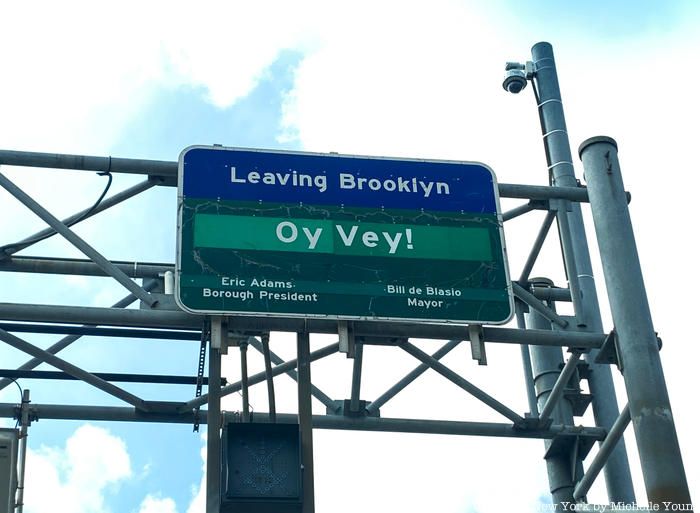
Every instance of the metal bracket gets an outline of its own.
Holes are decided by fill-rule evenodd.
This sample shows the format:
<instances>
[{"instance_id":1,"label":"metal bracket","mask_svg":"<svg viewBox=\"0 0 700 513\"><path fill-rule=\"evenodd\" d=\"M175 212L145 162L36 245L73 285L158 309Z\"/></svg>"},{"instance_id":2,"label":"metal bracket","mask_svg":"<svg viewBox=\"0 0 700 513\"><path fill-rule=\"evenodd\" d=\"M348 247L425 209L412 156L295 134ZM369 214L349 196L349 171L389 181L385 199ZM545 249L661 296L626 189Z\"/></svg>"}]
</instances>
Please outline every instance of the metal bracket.
<instances>
[{"instance_id":1,"label":"metal bracket","mask_svg":"<svg viewBox=\"0 0 700 513\"><path fill-rule=\"evenodd\" d=\"M339 350L341 353L345 353L347 358L355 358L355 338L352 324L347 321L339 321L338 324L339 346Z\"/></svg>"},{"instance_id":2,"label":"metal bracket","mask_svg":"<svg viewBox=\"0 0 700 513\"><path fill-rule=\"evenodd\" d=\"M622 374L624 370L624 363L620 354L618 345L619 343L617 334L614 328L607 336L596 357L595 363L604 364L616 365ZM658 336L658 332L655 333L658 349L661 350L663 344L662 339Z\"/></svg>"},{"instance_id":3,"label":"metal bracket","mask_svg":"<svg viewBox=\"0 0 700 513\"><path fill-rule=\"evenodd\" d=\"M487 360L484 339L483 326L476 324L470 324L468 328L470 344L471 344L471 349L472 359L477 360L479 365L487 365Z\"/></svg>"}]
</instances>

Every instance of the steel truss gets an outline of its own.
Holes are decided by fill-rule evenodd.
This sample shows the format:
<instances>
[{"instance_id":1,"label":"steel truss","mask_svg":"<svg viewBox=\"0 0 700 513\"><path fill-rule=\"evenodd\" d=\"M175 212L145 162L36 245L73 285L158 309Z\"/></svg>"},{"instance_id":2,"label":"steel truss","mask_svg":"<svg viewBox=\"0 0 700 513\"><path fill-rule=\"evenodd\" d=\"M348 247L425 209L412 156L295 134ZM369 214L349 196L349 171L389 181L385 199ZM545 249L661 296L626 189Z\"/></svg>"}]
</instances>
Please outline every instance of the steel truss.
<instances>
[{"instance_id":1,"label":"steel truss","mask_svg":"<svg viewBox=\"0 0 700 513\"><path fill-rule=\"evenodd\" d=\"M619 414L613 395L609 364L621 361L603 357L618 354L628 368L636 368L629 359L636 343L621 325L645 316L630 317L622 299L612 298L617 336L603 333L581 217L580 202L591 202L594 214L604 201L625 212L629 197L618 183L615 198L604 197L604 184L590 190L579 186L574 177L557 86L553 89L545 73L555 73L549 45L534 48L538 103L552 179L552 186L499 184L500 197L527 200L503 215L504 222L532 212L545 211L545 217L520 275L514 283L518 328L386 322L235 316L206 318L179 311L166 291L166 276L175 270L172 263L142 263L108 260L68 227L152 188L177 186L177 162L10 151L0 151L0 163L4 165L146 175L146 180L104 200L95 208L59 220L0 172L0 185L49 225L47 229L0 248L0 271L45 274L111 277L124 287L129 294L110 307L0 303L0 340L33 357L15 370L0 371L0 390L8 385L12 377L59 378L64 375L81 380L129 404L125 407L89 406L32 403L0 404L0 416L18 419L25 429L35 419L61 419L209 424L208 473L215 476L220 468L219 428L223 420L220 404L223 395L243 392L243 413L230 421L300 422L304 457L305 511L313 511L313 459L312 428L468 435L544 439L550 483L554 501L583 500L593 481L604 467L610 501L635 502L621 433L642 408L668 404L665 388L654 400L629 391L636 386L634 371L624 374L631 402ZM147 401L113 384L119 381L182 383L186 376L99 375L80 368L55 355L85 335L199 341L204 327L211 325L208 393L177 402ZM428 370L435 371L504 417L503 423L380 417L380 408ZM461 343L471 343L473 359L486 363L485 343L518 344L521 348L530 411L522 415L443 364L440 360ZM690 502L677 443L671 455L661 456L646 426L635 423L650 501ZM364 345L392 346L418 359L418 365L373 401L360 400ZM348 398L332 398L311 383L311 363L338 353L354 359ZM530 280L530 272L556 220L569 284L563 288L541 280ZM16 252L51 234L59 234L86 255L87 259L70 259L41 256L14 256ZM609 140L595 140L583 149L585 166L595 174L602 161L608 174L619 175L616 152ZM275 412L273 378L285 373L298 382L299 414ZM270 349L269 332L291 332L297 335L298 357L285 362ZM222 384L220 357L231 346L241 349L241 381ZM267 385L271 412L250 413L247 402L248 388L263 383ZM45 333L66 335L44 351L18 336L23 333ZM264 354L266 371L248 376L246 351L249 346ZM339 341L312 352L309 348L309 333L337 334ZM633 245L625 226L605 227L602 213L595 221L602 248L607 228ZM410 338L442 339L449 342L430 355L410 342ZM582 415L592 400L597 426L576 427L572 418ZM208 511L218 511L219 481L208 479ZM676 439L672 421L655 427L667 442ZM567 317L556 312L556 302L572 302L575 314ZM585 474L581 465L596 441L602 443ZM312 396L326 407L326 415L311 415ZM62 372L49 374L31 370L45 362ZM593 397L582 396L578 382L587 378ZM652 467L661 460L668 474L662 477ZM603 144L607 153L586 152ZM562 348L568 348L568 361L563 361ZM139 300L141 309L125 308ZM641 282L641 274L628 280Z\"/></svg>"}]
</instances>

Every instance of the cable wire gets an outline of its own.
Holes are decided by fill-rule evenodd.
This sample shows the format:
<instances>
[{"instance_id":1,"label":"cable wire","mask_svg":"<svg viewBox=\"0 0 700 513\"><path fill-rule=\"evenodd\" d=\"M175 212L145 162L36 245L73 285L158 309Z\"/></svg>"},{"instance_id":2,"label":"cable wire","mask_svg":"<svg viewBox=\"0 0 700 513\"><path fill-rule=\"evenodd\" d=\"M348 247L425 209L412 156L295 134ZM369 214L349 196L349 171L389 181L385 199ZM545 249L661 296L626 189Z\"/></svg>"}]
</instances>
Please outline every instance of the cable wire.
<instances>
[{"instance_id":1,"label":"cable wire","mask_svg":"<svg viewBox=\"0 0 700 513\"><path fill-rule=\"evenodd\" d=\"M51 237L57 233L53 228L49 233L29 240L21 241L0 246L0 258L22 250L22 249ZM113 177L110 171L96 173L100 176L108 176L108 181L100 196L94 204L79 217L71 222L65 224L68 228L82 221L91 215L104 199L111 187Z\"/></svg>"}]
</instances>

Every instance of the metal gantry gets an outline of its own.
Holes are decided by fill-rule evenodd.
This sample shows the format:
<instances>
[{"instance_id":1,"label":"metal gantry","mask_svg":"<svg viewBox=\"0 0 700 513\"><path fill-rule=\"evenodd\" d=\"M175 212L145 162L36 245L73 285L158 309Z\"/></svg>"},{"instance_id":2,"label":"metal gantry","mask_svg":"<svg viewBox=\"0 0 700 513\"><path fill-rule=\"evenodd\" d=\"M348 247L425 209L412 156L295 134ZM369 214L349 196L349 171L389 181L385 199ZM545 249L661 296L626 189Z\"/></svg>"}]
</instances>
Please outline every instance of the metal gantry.
<instances>
[{"instance_id":1,"label":"metal gantry","mask_svg":"<svg viewBox=\"0 0 700 513\"><path fill-rule=\"evenodd\" d=\"M77 378L125 402L128 406L79 406L68 404L0 404L0 416L18 419L25 439L31 419L70 419L207 424L207 513L220 511L221 426L225 422L300 423L303 470L303 512L313 512L313 428L543 439L552 500L558 504L582 502L600 470L604 471L609 501L616 503L636 502L622 435L631 420L635 430L649 503L691 504L640 270L614 143L609 138L592 138L580 148L590 187L582 187L575 177L551 45L541 42L532 49L533 61L522 66L524 80L532 81L540 116L551 186L499 184L500 197L527 200L502 215L505 222L538 210L547 212L518 279L512 283L516 299L517 328L398 322L257 317L244 315L209 317L184 313L175 306L167 281L174 264L111 261L71 230L71 226L152 188L177 186L177 162L10 151L0 151L0 165L138 174L148 179L61 221L0 172L0 185L50 226L45 230L0 248L0 271L112 277L129 293L110 307L0 303L0 340L33 357L17 369L0 370L0 390L14 378ZM85 335L201 341L203 330L210 330L208 376L99 375L85 370L55 355ZM382 417L379 409L428 370L435 371L505 418L499 422ZM521 347L529 411L521 414L439 361L461 343L471 344L472 358L485 365L487 343L517 344ZM364 346L391 346L414 357L419 364L373 401L360 400ZM591 202L615 324L614 333L604 333L582 217L581 203ZM348 398L333 398L312 384L311 363L338 353L354 359ZM207 384L207 394L175 401L148 401L113 384L122 381ZM568 283L563 287L529 275L556 220ZM83 259L15 255L51 234L60 234L89 258ZM276 412L274 377L289 374L298 384L298 411L292 414ZM296 333L297 358L285 361L271 350L270 333L274 331ZM222 383L221 356L231 347L240 348L241 381ZM619 413L612 383L611 362L622 368L630 404ZM267 385L270 412L249 412L248 389L262 382ZM242 391L243 413L234 417L221 414L221 397ZM47 349L40 349L17 334L45 333L66 335ZM248 376L247 347L262 352L265 371ZM338 341L312 352L309 334L337 334ZM411 342L412 338L449 340L431 355ZM576 426L573 418L582 416L591 402L596 426ZM572 302L574 316L557 313L557 302ZM326 406L326 415L312 415L312 397ZM585 472L583 463L596 442L602 443ZM47 363L62 372L32 371L41 363ZM591 397L581 394L579 381L587 380ZM126 308L139 299L141 309ZM566 362L561 349L569 349Z\"/></svg>"}]
</instances>

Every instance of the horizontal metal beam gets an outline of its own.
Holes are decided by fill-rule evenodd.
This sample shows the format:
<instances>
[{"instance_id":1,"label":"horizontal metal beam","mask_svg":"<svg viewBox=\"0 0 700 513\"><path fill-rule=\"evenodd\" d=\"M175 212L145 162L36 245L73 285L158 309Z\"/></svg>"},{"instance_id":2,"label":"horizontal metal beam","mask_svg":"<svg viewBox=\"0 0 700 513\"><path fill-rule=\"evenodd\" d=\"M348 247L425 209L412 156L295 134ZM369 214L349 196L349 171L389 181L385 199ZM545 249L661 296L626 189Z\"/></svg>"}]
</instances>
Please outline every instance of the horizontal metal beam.
<instances>
[{"instance_id":1,"label":"horizontal metal beam","mask_svg":"<svg viewBox=\"0 0 700 513\"><path fill-rule=\"evenodd\" d=\"M28 322L91 324L109 326L140 327L144 328L200 330L205 317L174 311L124 309L6 303L0 303L0 320ZM600 348L608 335L601 333L569 332L542 330L525 330L485 326L483 330L485 342L584 348ZM418 338L445 340L463 340L468 338L468 329L466 325L373 321L352 321L355 336L393 338L397 339ZM311 333L337 334L338 326L337 320L241 316L228 317L229 329L252 335L266 333L271 331L296 332L307 330ZM372 340L363 342L369 344Z\"/></svg>"},{"instance_id":2,"label":"horizontal metal beam","mask_svg":"<svg viewBox=\"0 0 700 513\"><path fill-rule=\"evenodd\" d=\"M170 340L195 340L200 341L202 332L190 331L158 330L131 328L113 328L83 325L83 326L46 324L34 324L8 323L0 322L0 329L10 332L17 333L32 333L55 334L91 336L147 339Z\"/></svg>"},{"instance_id":3,"label":"horizontal metal beam","mask_svg":"<svg viewBox=\"0 0 700 513\"><path fill-rule=\"evenodd\" d=\"M90 260L82 259L55 258L43 257L27 257L14 256L9 260L0 260L0 271L47 274L94 276L104 277L108 276L99 266ZM122 261L111 261L111 263L129 277L134 278L157 278L163 276L166 271L174 271L174 264L128 262Z\"/></svg>"},{"instance_id":4,"label":"horizontal metal beam","mask_svg":"<svg viewBox=\"0 0 700 513\"><path fill-rule=\"evenodd\" d=\"M111 373L91 373L92 375L109 382L147 383L160 384L197 385L197 376L191 376L163 375L139 374ZM0 369L0 377L15 379L36 379L59 380L76 380L80 379L63 372L51 371L21 370L11 369ZM208 384L208 378L204 376L203 381L204 386Z\"/></svg>"},{"instance_id":5,"label":"horizontal metal beam","mask_svg":"<svg viewBox=\"0 0 700 513\"><path fill-rule=\"evenodd\" d=\"M89 156L0 150L0 164L29 167L66 169L90 171L109 171L113 173L141 174L168 179L163 185L174 185L178 172L178 163L174 161L160 161L152 160ZM515 184L498 184L499 193L501 197L539 200L546 199L567 199L573 201L588 202L588 195L585 188L567 187L538 186Z\"/></svg>"},{"instance_id":6,"label":"horizontal metal beam","mask_svg":"<svg viewBox=\"0 0 700 513\"><path fill-rule=\"evenodd\" d=\"M541 302L532 294L517 283L512 283L514 295L529 307L537 312L548 320L562 328L566 328L570 323L568 321L559 315L552 309Z\"/></svg>"},{"instance_id":7,"label":"horizontal metal beam","mask_svg":"<svg viewBox=\"0 0 700 513\"><path fill-rule=\"evenodd\" d=\"M604 428L554 425L548 428L525 430L516 429L510 424L500 423L418 419L376 418L372 417L356 418L333 415L314 415L312 420L313 428L433 434L489 436L496 437L538 439L552 439L557 436L562 435L589 437L595 440L604 440L606 433ZM30 406L31 414L39 419L145 422L174 423L193 423L193 412L174 413L175 408L169 408L168 411L140 412L133 408L123 407L50 405L32 403ZM0 417L15 418L19 408L18 404L0 403ZM277 414L277 421L286 423L297 422L297 414ZM251 420L255 422L265 422L270 420L267 412L254 412ZM199 410L200 423L206 423L207 410Z\"/></svg>"},{"instance_id":8,"label":"horizontal metal beam","mask_svg":"<svg viewBox=\"0 0 700 513\"><path fill-rule=\"evenodd\" d=\"M75 170L135 174L141 174L171 178L177 178L177 162L140 159L61 154L4 150L0 150L0 164L27 167L64 169Z\"/></svg>"}]
</instances>

